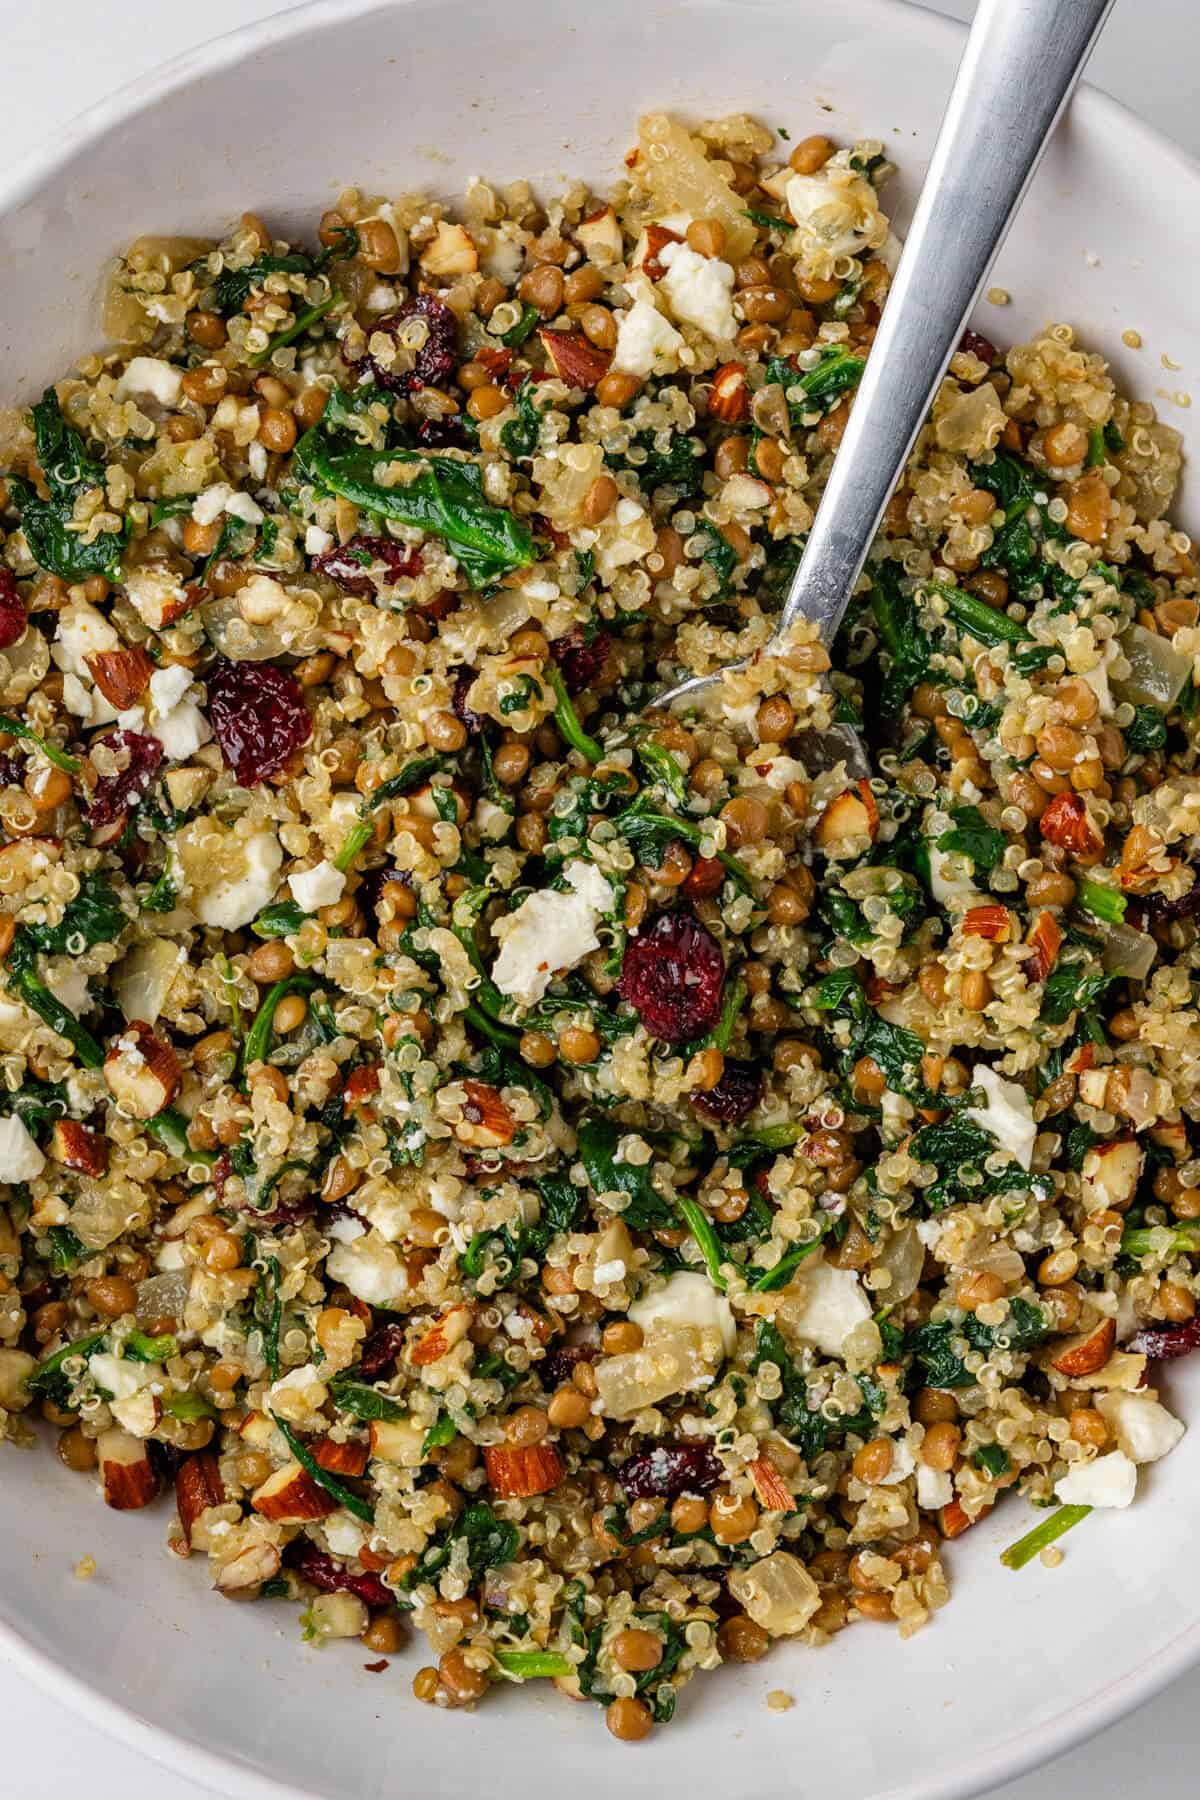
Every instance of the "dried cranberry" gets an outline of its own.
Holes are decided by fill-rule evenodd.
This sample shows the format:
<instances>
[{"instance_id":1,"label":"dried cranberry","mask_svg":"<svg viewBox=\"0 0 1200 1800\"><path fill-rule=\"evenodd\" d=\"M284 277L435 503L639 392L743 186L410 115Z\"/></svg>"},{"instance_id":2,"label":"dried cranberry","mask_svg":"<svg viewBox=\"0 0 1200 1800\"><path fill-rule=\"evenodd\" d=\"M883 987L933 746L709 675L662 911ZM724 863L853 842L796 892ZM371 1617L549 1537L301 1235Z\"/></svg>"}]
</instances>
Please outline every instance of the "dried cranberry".
<instances>
[{"instance_id":1,"label":"dried cranberry","mask_svg":"<svg viewBox=\"0 0 1200 1800\"><path fill-rule=\"evenodd\" d=\"M20 640L26 628L27 618L26 611L19 592L16 579L8 568L0 568L0 650L8 648Z\"/></svg>"},{"instance_id":2,"label":"dried cranberry","mask_svg":"<svg viewBox=\"0 0 1200 1800\"><path fill-rule=\"evenodd\" d=\"M722 1478L724 1472L719 1461L711 1451L701 1446L660 1444L630 1456L617 1472L617 1479L630 1498L664 1497L673 1500L685 1493L702 1494L711 1491Z\"/></svg>"},{"instance_id":3,"label":"dried cranberry","mask_svg":"<svg viewBox=\"0 0 1200 1800\"><path fill-rule=\"evenodd\" d=\"M383 565L383 585L391 585L418 574L423 566L421 551L406 546L387 536L358 534L343 544L321 553L312 559L312 569L332 580L346 593L369 598L376 592L376 584L370 572L372 565Z\"/></svg>"},{"instance_id":4,"label":"dried cranberry","mask_svg":"<svg viewBox=\"0 0 1200 1800\"><path fill-rule=\"evenodd\" d=\"M1200 1316L1182 1324L1142 1327L1124 1346L1129 1352L1145 1355L1153 1360L1174 1360L1200 1348Z\"/></svg>"},{"instance_id":5,"label":"dried cranberry","mask_svg":"<svg viewBox=\"0 0 1200 1800\"><path fill-rule=\"evenodd\" d=\"M721 1079L712 1088L692 1094L693 1106L709 1118L728 1124L739 1124L752 1112L760 1097L762 1088L761 1070L751 1061L726 1057Z\"/></svg>"},{"instance_id":6,"label":"dried cranberry","mask_svg":"<svg viewBox=\"0 0 1200 1800\"><path fill-rule=\"evenodd\" d=\"M386 369L369 353L352 364L360 372L369 372L380 386L392 393L407 395L427 386L443 386L452 375L458 361L458 327L454 312L442 301L432 294L418 294L395 312L382 317L371 326L372 335L381 332L397 340L405 323L413 317L424 318L428 331L426 342L416 354L413 369L401 372Z\"/></svg>"},{"instance_id":7,"label":"dried cranberry","mask_svg":"<svg viewBox=\"0 0 1200 1800\"><path fill-rule=\"evenodd\" d=\"M424 419L418 425L415 432L416 443L426 449L457 448L468 448L468 440L461 418Z\"/></svg>"},{"instance_id":8,"label":"dried cranberry","mask_svg":"<svg viewBox=\"0 0 1200 1800\"><path fill-rule=\"evenodd\" d=\"M395 1596L377 1574L370 1572L355 1574L306 1539L294 1539L285 1554L285 1560L301 1577L324 1593L350 1592L372 1608L395 1606Z\"/></svg>"},{"instance_id":9,"label":"dried cranberry","mask_svg":"<svg viewBox=\"0 0 1200 1800\"><path fill-rule=\"evenodd\" d=\"M551 642L549 650L562 671L564 684L570 694L574 695L589 687L599 676L607 659L611 643L609 636L599 632L589 641L585 640L582 628L576 624L568 634Z\"/></svg>"},{"instance_id":10,"label":"dried cranberry","mask_svg":"<svg viewBox=\"0 0 1200 1800\"><path fill-rule=\"evenodd\" d=\"M971 354L990 367L994 365L998 358L998 351L992 342L968 327L961 336L958 347L959 351Z\"/></svg>"},{"instance_id":11,"label":"dried cranberry","mask_svg":"<svg viewBox=\"0 0 1200 1800\"><path fill-rule=\"evenodd\" d=\"M142 799L158 771L164 756L163 746L157 738L125 730L118 730L99 741L108 751L127 754L128 760L125 768L114 774L101 776L93 791L87 813L88 823L93 826L109 824Z\"/></svg>"},{"instance_id":12,"label":"dried cranberry","mask_svg":"<svg viewBox=\"0 0 1200 1800\"><path fill-rule=\"evenodd\" d=\"M380 1326L366 1339L360 1359L359 1374L364 1381L374 1381L382 1375L394 1373L396 1362L404 1346L405 1334L403 1325L393 1323Z\"/></svg>"},{"instance_id":13,"label":"dried cranberry","mask_svg":"<svg viewBox=\"0 0 1200 1800\"><path fill-rule=\"evenodd\" d=\"M209 716L222 756L242 787L254 786L287 761L312 735L312 721L296 679L288 672L268 662L246 663L219 658L207 673Z\"/></svg>"},{"instance_id":14,"label":"dried cranberry","mask_svg":"<svg viewBox=\"0 0 1200 1800\"><path fill-rule=\"evenodd\" d=\"M22 784L27 764L25 759L17 753L6 752L0 755L0 787L18 786Z\"/></svg>"},{"instance_id":15,"label":"dried cranberry","mask_svg":"<svg viewBox=\"0 0 1200 1800\"><path fill-rule=\"evenodd\" d=\"M581 1363L594 1361L599 1352L599 1345L581 1342L557 1346L547 1354L538 1367L538 1373L544 1387L548 1392L569 1380L575 1367Z\"/></svg>"},{"instance_id":16,"label":"dried cranberry","mask_svg":"<svg viewBox=\"0 0 1200 1800\"><path fill-rule=\"evenodd\" d=\"M1135 930L1150 931L1159 926L1193 917L1200 912L1200 882L1176 900L1157 893L1142 896L1128 896L1124 921Z\"/></svg>"},{"instance_id":17,"label":"dried cranberry","mask_svg":"<svg viewBox=\"0 0 1200 1800\"><path fill-rule=\"evenodd\" d=\"M469 668L462 668L457 673L452 694L452 706L454 713L472 735L479 733L483 726L483 717L468 704L467 695L476 678L476 670Z\"/></svg>"},{"instance_id":18,"label":"dried cranberry","mask_svg":"<svg viewBox=\"0 0 1200 1800\"><path fill-rule=\"evenodd\" d=\"M714 1027L720 1014L725 968L720 948L712 934L689 913L660 913L649 928L628 940L619 985L620 996L634 1007L650 1035L672 1044L704 1035Z\"/></svg>"}]
</instances>

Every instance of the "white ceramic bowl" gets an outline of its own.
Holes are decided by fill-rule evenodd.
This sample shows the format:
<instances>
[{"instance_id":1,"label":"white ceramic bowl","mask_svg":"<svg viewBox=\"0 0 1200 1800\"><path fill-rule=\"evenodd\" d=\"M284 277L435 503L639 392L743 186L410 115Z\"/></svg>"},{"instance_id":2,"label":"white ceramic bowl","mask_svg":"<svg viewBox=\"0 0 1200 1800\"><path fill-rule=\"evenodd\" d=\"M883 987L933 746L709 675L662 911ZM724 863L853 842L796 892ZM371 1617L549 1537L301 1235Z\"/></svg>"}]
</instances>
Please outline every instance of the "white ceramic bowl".
<instances>
[{"instance_id":1,"label":"white ceramic bowl","mask_svg":"<svg viewBox=\"0 0 1200 1800\"><path fill-rule=\"evenodd\" d=\"M1200 1564L1192 1552L1191 1502L1200 1484L1200 1428L1195 1428L1126 1513L1097 1515L1068 1539L1064 1566L1009 1574L997 1553L1032 1522L1024 1504L1012 1500L949 1552L954 1602L908 1645L883 1627L859 1626L820 1652L782 1647L763 1665L693 1682L673 1726L633 1752L610 1739L597 1712L536 1691L496 1694L477 1713L446 1717L410 1699L411 1656L370 1677L354 1645L314 1652L301 1645L293 1608L229 1605L208 1592L203 1571L165 1552L165 1507L145 1516L114 1514L53 1456L0 1451L0 1643L67 1702L174 1768L242 1797L298 1791L343 1800L562 1799L650 1799L668 1790L724 1800L819 1792L825 1800L938 1800L1000 1782L1109 1723L1200 1657ZM470 174L536 177L548 193L569 173L611 180L642 110L667 107L697 117L747 108L794 134L879 135L900 165L909 203L922 174L962 39L958 26L885 0L608 0L588 7L568 0L420 0L380 7L339 1L288 13L187 56L93 110L37 159L0 179L0 254L5 270L0 391L31 393L95 340L93 297L101 263L138 230L219 232L249 206L285 235L311 232L314 216L348 180L392 192L423 184L452 197ZM1053 147L995 273L1014 304L982 309L979 327L1001 341L1064 316L1111 358L1131 390L1155 399L1197 447L1200 420L1172 400L1200 361L1200 329L1192 297L1200 256L1200 178L1194 165L1107 100L1084 92ZM1200 1372L1180 1364L1169 1385L1178 1410L1200 1421ZM94 1554L99 1574L84 1585L71 1572L81 1553ZM790 1712L769 1712L764 1697L778 1687L795 1696ZM1141 332L1145 349L1122 346L1128 328Z\"/></svg>"}]
</instances>

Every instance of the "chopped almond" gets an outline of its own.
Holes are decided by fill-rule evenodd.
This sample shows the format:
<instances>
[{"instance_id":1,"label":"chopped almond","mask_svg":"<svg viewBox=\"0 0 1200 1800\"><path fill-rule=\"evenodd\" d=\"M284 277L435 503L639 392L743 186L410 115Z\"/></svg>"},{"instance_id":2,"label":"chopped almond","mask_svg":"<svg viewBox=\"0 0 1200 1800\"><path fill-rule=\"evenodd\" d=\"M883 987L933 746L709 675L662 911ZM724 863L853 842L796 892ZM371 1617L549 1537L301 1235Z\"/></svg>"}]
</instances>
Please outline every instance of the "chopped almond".
<instances>
[{"instance_id":1,"label":"chopped almond","mask_svg":"<svg viewBox=\"0 0 1200 1800\"><path fill-rule=\"evenodd\" d=\"M1082 858L1095 859L1103 848L1102 839L1092 823L1083 796L1072 791L1067 791L1054 797L1040 820L1041 835L1049 842Z\"/></svg>"},{"instance_id":2,"label":"chopped almond","mask_svg":"<svg viewBox=\"0 0 1200 1800\"><path fill-rule=\"evenodd\" d=\"M457 1306L452 1308L418 1341L409 1354L408 1360L416 1366L425 1366L437 1361L465 1337L469 1329L473 1312L469 1306Z\"/></svg>"},{"instance_id":3,"label":"chopped almond","mask_svg":"<svg viewBox=\"0 0 1200 1800\"><path fill-rule=\"evenodd\" d=\"M749 396L744 365L731 363L719 367L713 377L708 406L709 415L724 422L736 422L747 417L749 406Z\"/></svg>"},{"instance_id":4,"label":"chopped almond","mask_svg":"<svg viewBox=\"0 0 1200 1800\"><path fill-rule=\"evenodd\" d=\"M1162 1121L1152 1126L1149 1132L1150 1139L1163 1148L1168 1150L1176 1163L1188 1160L1190 1149L1186 1126L1182 1120Z\"/></svg>"},{"instance_id":5,"label":"chopped almond","mask_svg":"<svg viewBox=\"0 0 1200 1800\"><path fill-rule=\"evenodd\" d=\"M969 1516L959 1501L955 1499L940 1509L939 1522L941 1533L944 1539L950 1540L956 1538L981 1521L992 1510L991 1506L984 1507L975 1518Z\"/></svg>"},{"instance_id":6,"label":"chopped almond","mask_svg":"<svg viewBox=\"0 0 1200 1800\"><path fill-rule=\"evenodd\" d=\"M762 1457L750 1463L749 1470L760 1505L766 1510L789 1512L795 1509L795 1497L783 1481L779 1473L767 1457Z\"/></svg>"},{"instance_id":7,"label":"chopped almond","mask_svg":"<svg viewBox=\"0 0 1200 1800\"><path fill-rule=\"evenodd\" d=\"M620 225L611 206L605 206L591 214L576 227L575 237L590 261L601 267L622 260L623 245Z\"/></svg>"},{"instance_id":8,"label":"chopped almond","mask_svg":"<svg viewBox=\"0 0 1200 1800\"><path fill-rule=\"evenodd\" d=\"M879 822L878 808L869 781L859 780L854 789L847 789L828 803L816 823L814 839L819 848L827 850L851 840L867 838L873 841L878 832Z\"/></svg>"},{"instance_id":9,"label":"chopped almond","mask_svg":"<svg viewBox=\"0 0 1200 1800\"><path fill-rule=\"evenodd\" d=\"M1026 964L1028 979L1032 982L1044 982L1053 967L1063 940L1063 934L1055 916L1043 909L1031 925L1027 940L1032 948L1032 953Z\"/></svg>"},{"instance_id":10,"label":"chopped almond","mask_svg":"<svg viewBox=\"0 0 1200 1800\"><path fill-rule=\"evenodd\" d=\"M311 1453L320 1467L333 1474L354 1477L361 1476L365 1471L368 1459L368 1448L366 1444L352 1441L340 1442L329 1436L324 1436L310 1446Z\"/></svg>"},{"instance_id":11,"label":"chopped almond","mask_svg":"<svg viewBox=\"0 0 1200 1800\"><path fill-rule=\"evenodd\" d=\"M277 1523L301 1523L324 1518L337 1509L337 1504L297 1461L291 1461L268 1477L251 1495L251 1505L261 1516Z\"/></svg>"},{"instance_id":12,"label":"chopped almond","mask_svg":"<svg viewBox=\"0 0 1200 1800\"><path fill-rule=\"evenodd\" d=\"M83 659L103 697L120 711L125 711L136 705L145 691L156 666L141 646L130 649L93 653Z\"/></svg>"},{"instance_id":13,"label":"chopped almond","mask_svg":"<svg viewBox=\"0 0 1200 1800\"><path fill-rule=\"evenodd\" d=\"M666 266L660 261L661 253L669 243L678 244L684 242L680 235L662 225L651 223L644 230L644 249L641 261L642 270L652 282L658 282L666 272Z\"/></svg>"},{"instance_id":14,"label":"chopped almond","mask_svg":"<svg viewBox=\"0 0 1200 1800\"><path fill-rule=\"evenodd\" d=\"M976 936L993 942L1007 942L1011 934L1011 917L1006 907L1000 904L983 904L966 909L963 919L962 930L964 936Z\"/></svg>"},{"instance_id":15,"label":"chopped almond","mask_svg":"<svg viewBox=\"0 0 1200 1800\"><path fill-rule=\"evenodd\" d=\"M362 1065L351 1072L343 1091L343 1110L346 1115L357 1111L362 1116L372 1116L372 1109L365 1103L380 1090L380 1068L378 1064Z\"/></svg>"},{"instance_id":16,"label":"chopped almond","mask_svg":"<svg viewBox=\"0 0 1200 1800\"><path fill-rule=\"evenodd\" d=\"M565 1466L558 1450L553 1444L544 1443L529 1447L519 1447L508 1445L486 1446L483 1451L489 1485L498 1497L527 1497L548 1492L557 1486L565 1472Z\"/></svg>"},{"instance_id":17,"label":"chopped almond","mask_svg":"<svg viewBox=\"0 0 1200 1800\"><path fill-rule=\"evenodd\" d=\"M1071 1338L1050 1358L1053 1368L1061 1374L1074 1378L1092 1375L1108 1361L1115 1344L1117 1322L1110 1317L1104 1319L1090 1331Z\"/></svg>"},{"instance_id":18,"label":"chopped almond","mask_svg":"<svg viewBox=\"0 0 1200 1800\"><path fill-rule=\"evenodd\" d=\"M106 1057L103 1070L106 1083L121 1109L129 1116L139 1119L153 1118L171 1104L178 1094L182 1081L182 1071L176 1052L143 1021L132 1021Z\"/></svg>"},{"instance_id":19,"label":"chopped almond","mask_svg":"<svg viewBox=\"0 0 1200 1800\"><path fill-rule=\"evenodd\" d=\"M145 1507L153 1500L158 1490L158 1481L145 1443L123 1429L111 1428L100 1435L97 1441L97 1454L105 1503L114 1510L135 1510Z\"/></svg>"},{"instance_id":20,"label":"chopped almond","mask_svg":"<svg viewBox=\"0 0 1200 1800\"><path fill-rule=\"evenodd\" d=\"M107 1141L97 1132L75 1121L60 1119L55 1122L50 1139L50 1154L53 1159L68 1168L99 1177L107 1171L109 1157Z\"/></svg>"},{"instance_id":21,"label":"chopped almond","mask_svg":"<svg viewBox=\"0 0 1200 1800\"><path fill-rule=\"evenodd\" d=\"M587 389L593 388L607 372L612 359L611 354L592 345L582 333L554 331L542 328L539 337L553 364L557 375L572 386Z\"/></svg>"},{"instance_id":22,"label":"chopped almond","mask_svg":"<svg viewBox=\"0 0 1200 1800\"><path fill-rule=\"evenodd\" d=\"M1085 1154L1082 1166L1082 1198L1088 1212L1108 1210L1120 1212L1126 1210L1133 1200L1141 1175L1143 1160L1142 1150L1133 1138L1122 1138L1094 1145Z\"/></svg>"},{"instance_id":23,"label":"chopped almond","mask_svg":"<svg viewBox=\"0 0 1200 1800\"><path fill-rule=\"evenodd\" d=\"M461 1120L454 1133L459 1141L481 1148L498 1148L510 1144L516 1133L516 1120L495 1086L467 1078L462 1084L466 1095Z\"/></svg>"},{"instance_id":24,"label":"chopped almond","mask_svg":"<svg viewBox=\"0 0 1200 1800\"><path fill-rule=\"evenodd\" d=\"M186 1552L190 1549L193 1528L198 1518L209 1508L223 1504L225 1492L216 1455L209 1451L201 1451L185 1458L176 1471L175 1480L176 1503Z\"/></svg>"},{"instance_id":25,"label":"chopped almond","mask_svg":"<svg viewBox=\"0 0 1200 1800\"><path fill-rule=\"evenodd\" d=\"M475 244L462 225L443 220L438 225L436 236L419 257L421 267L427 274L447 276L471 273L478 269L478 254Z\"/></svg>"},{"instance_id":26,"label":"chopped almond","mask_svg":"<svg viewBox=\"0 0 1200 1800\"><path fill-rule=\"evenodd\" d=\"M1076 1075L1092 1069L1095 1064L1095 1046L1089 1042L1080 1046L1069 1055L1064 1066L1065 1072Z\"/></svg>"},{"instance_id":27,"label":"chopped almond","mask_svg":"<svg viewBox=\"0 0 1200 1800\"><path fill-rule=\"evenodd\" d=\"M475 351L473 359L496 378L507 372L512 362L514 353L511 348L504 346L497 347L485 346Z\"/></svg>"},{"instance_id":28,"label":"chopped almond","mask_svg":"<svg viewBox=\"0 0 1200 1800\"><path fill-rule=\"evenodd\" d=\"M244 1549L228 1563L218 1568L214 1578L214 1586L221 1593L238 1593L261 1585L278 1574L281 1566L280 1551L273 1543L263 1540Z\"/></svg>"}]
</instances>

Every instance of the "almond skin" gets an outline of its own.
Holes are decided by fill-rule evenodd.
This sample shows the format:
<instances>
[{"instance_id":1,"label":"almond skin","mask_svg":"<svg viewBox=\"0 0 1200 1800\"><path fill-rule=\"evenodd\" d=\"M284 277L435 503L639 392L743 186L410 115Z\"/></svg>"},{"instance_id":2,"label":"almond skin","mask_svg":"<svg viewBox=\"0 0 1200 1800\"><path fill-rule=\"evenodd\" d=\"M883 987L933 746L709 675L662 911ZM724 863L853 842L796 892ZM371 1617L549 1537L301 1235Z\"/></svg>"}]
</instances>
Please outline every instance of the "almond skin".
<instances>
[{"instance_id":1,"label":"almond skin","mask_svg":"<svg viewBox=\"0 0 1200 1800\"><path fill-rule=\"evenodd\" d=\"M737 422L747 417L749 409L749 395L744 367L736 362L719 367L714 374L708 404L709 415L727 423Z\"/></svg>"},{"instance_id":2,"label":"almond skin","mask_svg":"<svg viewBox=\"0 0 1200 1800\"><path fill-rule=\"evenodd\" d=\"M816 844L823 849L829 848L849 838L867 837L873 841L878 832L879 822L878 809L869 782L861 780L854 789L847 789L828 803L817 822L814 834Z\"/></svg>"},{"instance_id":3,"label":"almond skin","mask_svg":"<svg viewBox=\"0 0 1200 1800\"><path fill-rule=\"evenodd\" d=\"M84 659L96 685L107 700L120 711L125 711L137 704L146 690L155 665L141 646L130 649L93 653Z\"/></svg>"},{"instance_id":4,"label":"almond skin","mask_svg":"<svg viewBox=\"0 0 1200 1800\"><path fill-rule=\"evenodd\" d=\"M1089 1333L1082 1334L1067 1341L1066 1345L1053 1356L1052 1365L1056 1371L1071 1378L1083 1377L1093 1374L1107 1363L1115 1345L1116 1333L1116 1320L1107 1317Z\"/></svg>"},{"instance_id":5,"label":"almond skin","mask_svg":"<svg viewBox=\"0 0 1200 1800\"><path fill-rule=\"evenodd\" d=\"M50 1141L50 1156L66 1167L94 1176L101 1176L107 1171L109 1156L107 1142L99 1133L75 1121L60 1119L55 1122Z\"/></svg>"},{"instance_id":6,"label":"almond skin","mask_svg":"<svg viewBox=\"0 0 1200 1800\"><path fill-rule=\"evenodd\" d=\"M176 1503L185 1545L190 1549L193 1526L201 1514L210 1507L221 1505L226 1497L217 1458L212 1452L203 1451L189 1456L180 1464L175 1477Z\"/></svg>"},{"instance_id":7,"label":"almond skin","mask_svg":"<svg viewBox=\"0 0 1200 1800\"><path fill-rule=\"evenodd\" d=\"M517 1447L508 1445L486 1446L483 1451L489 1485L498 1497L527 1497L551 1491L562 1479L566 1467L555 1445L544 1443L530 1447Z\"/></svg>"},{"instance_id":8,"label":"almond skin","mask_svg":"<svg viewBox=\"0 0 1200 1800\"><path fill-rule=\"evenodd\" d=\"M97 1451L105 1503L114 1510L138 1510L149 1504L157 1494L158 1482L144 1443L122 1429L114 1428L101 1434L97 1442Z\"/></svg>"},{"instance_id":9,"label":"almond skin","mask_svg":"<svg viewBox=\"0 0 1200 1800\"><path fill-rule=\"evenodd\" d=\"M104 1078L115 1100L129 1116L140 1119L152 1118L169 1106L179 1093L182 1080L181 1066L174 1050L143 1021L132 1021L104 1060Z\"/></svg>"},{"instance_id":10,"label":"almond skin","mask_svg":"<svg viewBox=\"0 0 1200 1800\"><path fill-rule=\"evenodd\" d=\"M437 1361L465 1337L471 1322L471 1308L460 1306L451 1309L419 1340L410 1353L408 1360L416 1366L425 1366Z\"/></svg>"},{"instance_id":11,"label":"almond skin","mask_svg":"<svg viewBox=\"0 0 1200 1800\"><path fill-rule=\"evenodd\" d=\"M262 1541L243 1550L228 1564L217 1570L214 1586L221 1593L238 1593L261 1585L278 1574L281 1564L280 1552L274 1544Z\"/></svg>"},{"instance_id":12,"label":"almond skin","mask_svg":"<svg viewBox=\"0 0 1200 1800\"><path fill-rule=\"evenodd\" d=\"M964 936L977 936L989 941L1006 942L1011 934L1011 920L1007 908L999 904L985 904L969 908L964 915L962 929Z\"/></svg>"},{"instance_id":13,"label":"almond skin","mask_svg":"<svg viewBox=\"0 0 1200 1800\"><path fill-rule=\"evenodd\" d=\"M592 390L607 371L611 362L611 354L595 347L580 333L553 331L543 328L538 334L558 376L572 386Z\"/></svg>"},{"instance_id":14,"label":"almond skin","mask_svg":"<svg viewBox=\"0 0 1200 1800\"><path fill-rule=\"evenodd\" d=\"M939 1519L942 1536L946 1539L955 1539L983 1519L993 1509L988 1505L974 1520L967 1514L958 1500L954 1500L940 1510Z\"/></svg>"},{"instance_id":15,"label":"almond skin","mask_svg":"<svg viewBox=\"0 0 1200 1800\"><path fill-rule=\"evenodd\" d=\"M676 233L663 226L651 223L645 229L647 248L641 267L652 282L660 281L667 270L660 260L661 253L669 243L680 243L684 240Z\"/></svg>"},{"instance_id":16,"label":"almond skin","mask_svg":"<svg viewBox=\"0 0 1200 1800\"><path fill-rule=\"evenodd\" d=\"M311 1452L320 1467L334 1474L355 1477L361 1476L365 1471L368 1459L368 1448L366 1444L355 1442L339 1442L326 1435L311 1445Z\"/></svg>"},{"instance_id":17,"label":"almond skin","mask_svg":"<svg viewBox=\"0 0 1200 1800\"><path fill-rule=\"evenodd\" d=\"M1038 914L1030 929L1027 940L1034 950L1026 964L1028 979L1032 982L1044 982L1053 967L1063 940L1063 934L1054 915L1044 910Z\"/></svg>"},{"instance_id":18,"label":"almond skin","mask_svg":"<svg viewBox=\"0 0 1200 1800\"><path fill-rule=\"evenodd\" d=\"M1090 821L1085 802L1079 794L1068 791L1054 797L1040 821L1040 834L1048 841L1079 856L1097 856L1103 845Z\"/></svg>"},{"instance_id":19,"label":"almond skin","mask_svg":"<svg viewBox=\"0 0 1200 1800\"><path fill-rule=\"evenodd\" d=\"M788 1512L794 1509L796 1503L794 1497L769 1459L764 1457L750 1463L749 1470L760 1505L766 1510Z\"/></svg>"},{"instance_id":20,"label":"almond skin","mask_svg":"<svg viewBox=\"0 0 1200 1800\"><path fill-rule=\"evenodd\" d=\"M494 1086L467 1078L463 1083L465 1095L462 1122L455 1130L459 1140L480 1148L499 1148L511 1143L516 1133L516 1119Z\"/></svg>"},{"instance_id":21,"label":"almond skin","mask_svg":"<svg viewBox=\"0 0 1200 1800\"><path fill-rule=\"evenodd\" d=\"M303 1523L324 1518L337 1509L337 1503L297 1462L291 1462L273 1473L251 1496L251 1505L261 1516L277 1523Z\"/></svg>"}]
</instances>

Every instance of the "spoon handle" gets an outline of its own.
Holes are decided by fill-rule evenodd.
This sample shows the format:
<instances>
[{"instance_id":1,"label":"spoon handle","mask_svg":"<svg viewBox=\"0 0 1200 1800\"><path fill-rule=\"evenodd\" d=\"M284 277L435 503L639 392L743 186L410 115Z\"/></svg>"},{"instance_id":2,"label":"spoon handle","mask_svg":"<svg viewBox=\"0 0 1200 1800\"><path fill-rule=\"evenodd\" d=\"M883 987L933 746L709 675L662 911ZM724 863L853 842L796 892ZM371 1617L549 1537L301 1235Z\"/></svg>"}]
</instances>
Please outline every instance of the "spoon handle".
<instances>
[{"instance_id":1,"label":"spoon handle","mask_svg":"<svg viewBox=\"0 0 1200 1800\"><path fill-rule=\"evenodd\" d=\"M1114 0L981 0L947 106L922 192L848 424L798 569L777 624L775 638L784 639L798 618L814 620L826 645L832 641L887 504L992 262Z\"/></svg>"}]
</instances>

